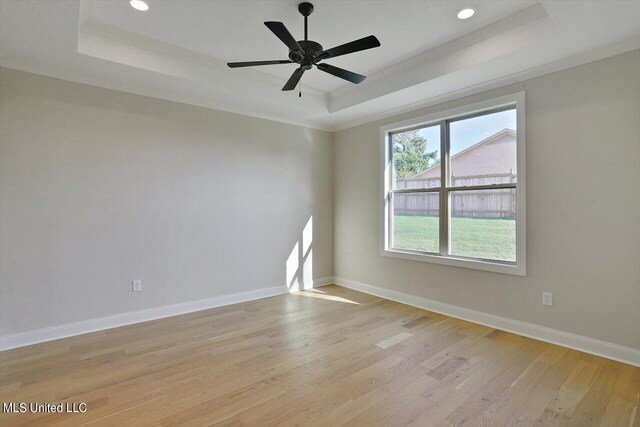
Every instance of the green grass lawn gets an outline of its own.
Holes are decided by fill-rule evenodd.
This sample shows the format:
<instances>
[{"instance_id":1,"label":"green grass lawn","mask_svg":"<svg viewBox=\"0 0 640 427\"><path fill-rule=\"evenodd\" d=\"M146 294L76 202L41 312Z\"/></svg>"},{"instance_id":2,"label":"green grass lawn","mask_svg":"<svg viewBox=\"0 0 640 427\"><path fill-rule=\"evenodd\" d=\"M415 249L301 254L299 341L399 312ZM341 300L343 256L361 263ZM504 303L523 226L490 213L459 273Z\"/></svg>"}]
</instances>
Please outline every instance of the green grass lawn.
<instances>
[{"instance_id":1,"label":"green grass lawn","mask_svg":"<svg viewBox=\"0 0 640 427\"><path fill-rule=\"evenodd\" d=\"M459 218L452 218L451 229L451 253L455 255L510 261L516 261L516 237L515 220L503 219ZM394 247L398 249L408 249L431 252L439 252L438 236L439 222L438 217L428 216L399 215L394 218Z\"/></svg>"}]
</instances>

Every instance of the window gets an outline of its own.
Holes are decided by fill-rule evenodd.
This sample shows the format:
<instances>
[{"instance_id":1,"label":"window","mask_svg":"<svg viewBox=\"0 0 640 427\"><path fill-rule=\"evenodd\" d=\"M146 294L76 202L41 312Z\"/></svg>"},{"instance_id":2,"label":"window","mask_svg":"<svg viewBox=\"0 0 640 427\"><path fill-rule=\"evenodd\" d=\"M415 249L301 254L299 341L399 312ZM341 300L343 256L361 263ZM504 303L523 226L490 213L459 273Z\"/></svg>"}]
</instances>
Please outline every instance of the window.
<instances>
[{"instance_id":1,"label":"window","mask_svg":"<svg viewBox=\"0 0 640 427\"><path fill-rule=\"evenodd\" d=\"M382 255L520 275L525 275L525 209L524 94L520 93L381 128L382 162Z\"/></svg>"}]
</instances>

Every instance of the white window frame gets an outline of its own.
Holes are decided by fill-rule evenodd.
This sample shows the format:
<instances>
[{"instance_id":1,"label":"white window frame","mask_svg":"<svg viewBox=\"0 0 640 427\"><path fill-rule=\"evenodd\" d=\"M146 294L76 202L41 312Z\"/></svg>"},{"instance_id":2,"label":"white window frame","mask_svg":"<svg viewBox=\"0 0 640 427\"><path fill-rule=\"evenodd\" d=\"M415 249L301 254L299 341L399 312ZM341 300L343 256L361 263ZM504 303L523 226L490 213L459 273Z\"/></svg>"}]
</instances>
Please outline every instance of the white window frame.
<instances>
[{"instance_id":1,"label":"white window frame","mask_svg":"<svg viewBox=\"0 0 640 427\"><path fill-rule=\"evenodd\" d=\"M380 207L381 212L380 225L380 255L391 257L487 271L522 276L526 276L526 160L525 137L525 95L523 91L478 102L458 108L451 109L380 127L381 190ZM392 184L393 168L391 156L391 141L390 134L405 130L436 125L446 120L454 119L508 106L515 106L517 129L516 133L517 155L516 214L516 262L504 262L492 260L459 256L441 253L437 254L389 247L393 216L391 214ZM449 164L450 153L441 151L441 162ZM440 188L445 188L447 184L443 181ZM448 194L448 190L441 190L442 194ZM448 205L444 210L449 215ZM450 220L445 222L450 228ZM441 206L440 213L444 212Z\"/></svg>"}]
</instances>

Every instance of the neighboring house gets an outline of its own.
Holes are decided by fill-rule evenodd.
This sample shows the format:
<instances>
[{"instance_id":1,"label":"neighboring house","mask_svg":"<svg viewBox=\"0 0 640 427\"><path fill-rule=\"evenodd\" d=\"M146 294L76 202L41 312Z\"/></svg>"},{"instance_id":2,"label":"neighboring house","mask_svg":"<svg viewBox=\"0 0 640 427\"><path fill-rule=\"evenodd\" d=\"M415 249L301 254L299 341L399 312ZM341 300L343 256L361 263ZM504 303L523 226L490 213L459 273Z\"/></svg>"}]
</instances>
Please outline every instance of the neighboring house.
<instances>
[{"instance_id":1,"label":"neighboring house","mask_svg":"<svg viewBox=\"0 0 640 427\"><path fill-rule=\"evenodd\" d=\"M504 129L456 154L451 157L451 169L453 176L458 177L510 174L516 175L517 171L516 158L516 132L511 129ZM435 178L440 178L440 165L438 164L429 168L423 172L409 178L409 180Z\"/></svg>"},{"instance_id":2,"label":"neighboring house","mask_svg":"<svg viewBox=\"0 0 640 427\"><path fill-rule=\"evenodd\" d=\"M517 167L516 162L516 132L511 129L504 129L450 157L451 158L452 186L485 185L516 182ZM508 189L469 191L460 191L452 193L451 204L452 215L458 217L497 218L515 218L516 209L515 200L515 191ZM435 193L418 193L416 194L397 194L394 202L396 214L423 215L437 215L439 211L439 195ZM399 178L396 183L398 189L408 189L431 188L440 186L440 164L431 167L421 173L404 180Z\"/></svg>"}]
</instances>

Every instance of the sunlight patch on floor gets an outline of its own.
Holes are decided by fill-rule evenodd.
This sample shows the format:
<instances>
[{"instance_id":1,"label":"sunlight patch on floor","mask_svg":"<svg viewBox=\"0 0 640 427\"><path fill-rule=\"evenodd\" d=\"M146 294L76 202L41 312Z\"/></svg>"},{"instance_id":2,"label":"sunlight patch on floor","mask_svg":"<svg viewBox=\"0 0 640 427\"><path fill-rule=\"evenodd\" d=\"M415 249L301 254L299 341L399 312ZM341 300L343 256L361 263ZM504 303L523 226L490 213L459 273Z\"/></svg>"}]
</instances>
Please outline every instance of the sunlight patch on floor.
<instances>
[{"instance_id":1,"label":"sunlight patch on floor","mask_svg":"<svg viewBox=\"0 0 640 427\"><path fill-rule=\"evenodd\" d=\"M358 305L362 305L360 303L341 297L327 294L323 292L313 289L315 290L307 290L303 291L291 292L292 295L309 297L314 298L322 299L326 300L331 301L346 303Z\"/></svg>"}]
</instances>

